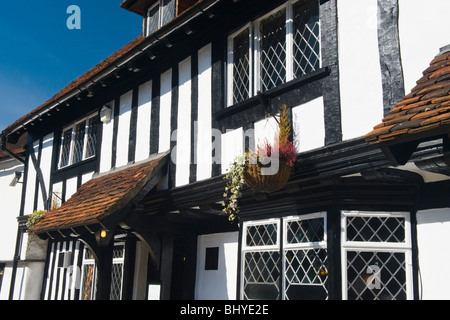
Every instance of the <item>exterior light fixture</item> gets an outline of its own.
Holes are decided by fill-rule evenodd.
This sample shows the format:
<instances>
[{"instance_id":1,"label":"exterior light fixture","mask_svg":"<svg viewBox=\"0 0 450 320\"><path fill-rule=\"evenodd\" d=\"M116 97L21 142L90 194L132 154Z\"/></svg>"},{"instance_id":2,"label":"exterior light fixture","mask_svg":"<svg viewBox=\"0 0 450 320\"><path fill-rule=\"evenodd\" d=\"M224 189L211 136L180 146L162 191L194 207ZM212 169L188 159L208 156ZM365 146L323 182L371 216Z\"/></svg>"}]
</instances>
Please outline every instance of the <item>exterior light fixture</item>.
<instances>
[{"instance_id":1,"label":"exterior light fixture","mask_svg":"<svg viewBox=\"0 0 450 320\"><path fill-rule=\"evenodd\" d=\"M107 123L111 120L112 112L112 108L108 105L106 105L101 109L100 114L100 119L102 123Z\"/></svg>"},{"instance_id":2,"label":"exterior light fixture","mask_svg":"<svg viewBox=\"0 0 450 320\"><path fill-rule=\"evenodd\" d=\"M107 231L106 230L102 230L100 233L100 237L104 239L105 238L107 237Z\"/></svg>"},{"instance_id":3,"label":"exterior light fixture","mask_svg":"<svg viewBox=\"0 0 450 320\"><path fill-rule=\"evenodd\" d=\"M18 183L22 183L23 182L19 182L22 176L22 172L17 171L16 170L15 175L11 183L10 184L11 187L15 187Z\"/></svg>"}]
</instances>

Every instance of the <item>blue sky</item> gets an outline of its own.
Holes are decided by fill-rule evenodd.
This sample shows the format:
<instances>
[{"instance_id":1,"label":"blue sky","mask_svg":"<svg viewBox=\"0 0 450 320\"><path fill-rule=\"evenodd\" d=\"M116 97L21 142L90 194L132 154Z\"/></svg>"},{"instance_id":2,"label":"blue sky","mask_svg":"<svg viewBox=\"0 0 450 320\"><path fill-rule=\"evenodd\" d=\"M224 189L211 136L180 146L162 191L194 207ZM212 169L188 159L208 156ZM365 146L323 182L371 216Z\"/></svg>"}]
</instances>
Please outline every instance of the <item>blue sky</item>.
<instances>
[{"instance_id":1,"label":"blue sky","mask_svg":"<svg viewBox=\"0 0 450 320\"><path fill-rule=\"evenodd\" d=\"M16 0L3 2L0 12L0 132L6 127L21 117L42 104L79 76L100 62L138 36L142 30L142 17L120 8L121 0ZM81 10L81 30L68 30L66 22L71 15L67 13L67 8L71 5L77 5Z\"/></svg>"}]
</instances>

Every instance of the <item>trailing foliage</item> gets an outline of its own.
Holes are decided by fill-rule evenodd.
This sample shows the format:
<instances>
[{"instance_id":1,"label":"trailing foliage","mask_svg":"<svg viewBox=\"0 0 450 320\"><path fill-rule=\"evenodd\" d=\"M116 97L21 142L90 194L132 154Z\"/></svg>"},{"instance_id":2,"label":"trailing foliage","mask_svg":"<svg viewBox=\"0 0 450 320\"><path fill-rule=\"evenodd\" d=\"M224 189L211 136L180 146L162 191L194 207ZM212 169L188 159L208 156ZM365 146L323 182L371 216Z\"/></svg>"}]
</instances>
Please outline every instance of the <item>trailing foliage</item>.
<instances>
[{"instance_id":1,"label":"trailing foliage","mask_svg":"<svg viewBox=\"0 0 450 320\"><path fill-rule=\"evenodd\" d=\"M283 105L280 111L279 119L277 119L278 125L278 129L274 139L273 145L266 139L262 145L244 155L237 158L233 163L228 173L224 178L227 182L223 196L226 199L223 203L223 213L228 214L230 221L234 221L239 213L239 199L242 194L242 189L245 183L244 178L244 171L247 164L257 164L258 167L271 161L265 157L273 158L274 157L279 159L279 161L284 161L289 167L293 168L297 159L297 154L295 146L289 139L291 135L292 128L289 120L287 106Z\"/></svg>"},{"instance_id":2,"label":"trailing foliage","mask_svg":"<svg viewBox=\"0 0 450 320\"><path fill-rule=\"evenodd\" d=\"M239 208L238 199L242 196L241 191L244 184L244 179L243 174L245 166L245 156L241 156L236 159L233 163L228 173L224 178L227 182L223 196L226 199L223 203L223 213L228 214L230 222L236 219L239 212Z\"/></svg>"},{"instance_id":3,"label":"trailing foliage","mask_svg":"<svg viewBox=\"0 0 450 320\"><path fill-rule=\"evenodd\" d=\"M34 211L29 217L27 221L26 225L28 228L32 228L34 226L40 221L46 217L47 211L43 210L39 211Z\"/></svg>"}]
</instances>

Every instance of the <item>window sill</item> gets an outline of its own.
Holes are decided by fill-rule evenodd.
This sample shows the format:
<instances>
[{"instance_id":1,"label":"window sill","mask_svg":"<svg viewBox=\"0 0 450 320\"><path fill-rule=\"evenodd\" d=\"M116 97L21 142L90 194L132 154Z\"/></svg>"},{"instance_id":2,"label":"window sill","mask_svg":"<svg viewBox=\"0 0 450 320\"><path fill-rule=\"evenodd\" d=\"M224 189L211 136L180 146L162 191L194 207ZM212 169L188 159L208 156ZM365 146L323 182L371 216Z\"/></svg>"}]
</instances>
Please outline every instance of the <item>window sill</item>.
<instances>
[{"instance_id":1,"label":"window sill","mask_svg":"<svg viewBox=\"0 0 450 320\"><path fill-rule=\"evenodd\" d=\"M76 163L74 164L68 165L60 168L59 166L56 170L57 173L69 171L73 169L88 165L96 161L97 160L97 156L93 156L95 157L92 157Z\"/></svg>"},{"instance_id":2,"label":"window sill","mask_svg":"<svg viewBox=\"0 0 450 320\"><path fill-rule=\"evenodd\" d=\"M261 97L266 98L272 98L280 95L284 93L317 80L321 79L329 75L331 71L331 67L323 67L316 71L310 73L301 77L295 79L284 84L264 92L261 96L255 96L243 101L228 107L218 112L214 116L217 121L222 120L238 112L241 112L255 106L259 104Z\"/></svg>"}]
</instances>

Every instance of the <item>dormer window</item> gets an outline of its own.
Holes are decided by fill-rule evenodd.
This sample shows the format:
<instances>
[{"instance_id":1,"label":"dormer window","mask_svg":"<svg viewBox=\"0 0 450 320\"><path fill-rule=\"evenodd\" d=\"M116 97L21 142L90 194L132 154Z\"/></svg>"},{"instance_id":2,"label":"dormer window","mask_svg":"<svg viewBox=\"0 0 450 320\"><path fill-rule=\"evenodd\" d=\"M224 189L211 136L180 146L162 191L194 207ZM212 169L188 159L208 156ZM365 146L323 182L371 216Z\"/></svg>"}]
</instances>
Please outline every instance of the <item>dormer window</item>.
<instances>
[{"instance_id":1,"label":"dormer window","mask_svg":"<svg viewBox=\"0 0 450 320\"><path fill-rule=\"evenodd\" d=\"M147 35L151 34L175 18L176 14L176 0L158 0L153 6L149 8L147 16Z\"/></svg>"}]
</instances>

